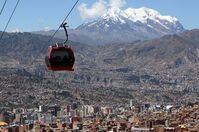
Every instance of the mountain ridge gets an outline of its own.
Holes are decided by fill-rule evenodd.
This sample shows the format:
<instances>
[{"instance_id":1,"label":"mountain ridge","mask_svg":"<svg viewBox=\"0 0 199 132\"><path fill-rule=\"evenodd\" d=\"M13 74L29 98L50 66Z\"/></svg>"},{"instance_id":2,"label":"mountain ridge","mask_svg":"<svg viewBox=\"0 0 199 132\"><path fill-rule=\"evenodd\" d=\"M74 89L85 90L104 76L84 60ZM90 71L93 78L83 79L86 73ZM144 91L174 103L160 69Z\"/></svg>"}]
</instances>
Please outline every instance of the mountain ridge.
<instances>
[{"instance_id":1,"label":"mountain ridge","mask_svg":"<svg viewBox=\"0 0 199 132\"><path fill-rule=\"evenodd\" d=\"M79 26L75 29L73 29L69 30L69 39L73 41L78 41L82 43L93 45L99 45L115 43L127 43L138 40L147 40L155 38L158 38L167 34L174 34L182 32L185 30L183 26L178 20L177 18L169 16L165 16L161 15L158 11L148 8L144 7L136 9L132 8L125 9L127 10L122 10L118 8L114 9L109 9L105 14L98 18L89 22L84 23ZM61 30L56 36L56 37L60 38L64 38L64 34ZM46 35L50 35L49 32L34 32L36 33Z\"/></svg>"},{"instance_id":2,"label":"mountain ridge","mask_svg":"<svg viewBox=\"0 0 199 132\"><path fill-rule=\"evenodd\" d=\"M100 39L102 43L125 42L130 42L138 40L144 40L156 38L160 37L167 34L173 34L178 33L184 31L184 29L182 25L177 19L177 18L169 16L164 16L155 10L144 7L136 9L130 8L129 8L125 10L122 10L118 8L110 9L102 16L90 22L85 23L77 27L76 30L84 32L90 37L91 36L96 39Z\"/></svg>"},{"instance_id":3,"label":"mountain ridge","mask_svg":"<svg viewBox=\"0 0 199 132\"><path fill-rule=\"evenodd\" d=\"M44 60L49 44L46 40L50 40L48 36L37 35L28 33L18 33L6 34L3 38L3 43L0 43L1 49L0 49L0 86L1 94L3 98L0 102L4 101L7 102L6 106L11 105L30 105L59 103L62 104L76 100L71 93L77 89L80 93L81 98L85 101L85 104L100 104L123 104L127 102L132 98L134 102L171 103L179 103L199 100L198 74L199 68L199 29L195 30L187 31L176 35L168 35L155 39L142 41L138 41L131 43L126 43L103 45L96 45L94 46L70 42L75 54L76 59L75 66L75 71L67 73L63 72L58 72L54 73L47 70ZM68 96L62 96L65 92L70 93ZM0 103L0 107L5 104ZM54 40L58 42L63 40ZM5 52L1 52L1 51L6 50ZM45 48L43 52L43 47Z\"/></svg>"}]
</instances>

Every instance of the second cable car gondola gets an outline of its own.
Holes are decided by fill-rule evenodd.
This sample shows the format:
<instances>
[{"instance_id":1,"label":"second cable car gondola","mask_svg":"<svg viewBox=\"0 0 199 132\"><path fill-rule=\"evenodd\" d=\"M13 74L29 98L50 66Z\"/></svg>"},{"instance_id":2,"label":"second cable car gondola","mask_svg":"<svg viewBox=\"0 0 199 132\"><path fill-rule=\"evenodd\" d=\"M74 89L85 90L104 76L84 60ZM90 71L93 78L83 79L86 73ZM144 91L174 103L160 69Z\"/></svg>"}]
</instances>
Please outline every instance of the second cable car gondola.
<instances>
[{"instance_id":1,"label":"second cable car gondola","mask_svg":"<svg viewBox=\"0 0 199 132\"><path fill-rule=\"evenodd\" d=\"M74 71L73 67L74 65L75 59L74 54L72 48L67 45L66 44L67 40L68 42L68 35L67 31L66 26L67 23L63 23L65 24L60 25L64 28L66 36L66 39L64 43L57 43L49 47L49 54L50 55L46 56L45 61L48 68L48 70L55 71Z\"/></svg>"}]
</instances>

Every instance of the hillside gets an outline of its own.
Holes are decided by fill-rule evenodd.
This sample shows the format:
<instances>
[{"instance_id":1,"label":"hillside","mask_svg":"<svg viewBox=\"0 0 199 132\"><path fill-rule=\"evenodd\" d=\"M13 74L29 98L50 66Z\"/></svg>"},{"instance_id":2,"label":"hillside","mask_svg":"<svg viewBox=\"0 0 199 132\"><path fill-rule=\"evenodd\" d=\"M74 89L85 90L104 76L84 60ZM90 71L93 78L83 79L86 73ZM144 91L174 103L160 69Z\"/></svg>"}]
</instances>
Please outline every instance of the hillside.
<instances>
[{"instance_id":1,"label":"hillside","mask_svg":"<svg viewBox=\"0 0 199 132\"><path fill-rule=\"evenodd\" d=\"M122 104L132 98L136 102L174 102L178 103L182 102L195 101L199 100L198 74L199 66L198 60L199 56L198 52L199 44L199 30L194 30L188 31L175 35L166 35L161 38L145 41L136 41L132 43L103 45L99 46L92 46L74 42L70 42L72 48L74 49L77 60L75 64L75 72L49 72L44 64L44 60L49 45L48 41L49 37L40 35L36 35L28 33L7 33L0 44L1 47L0 52L0 85L1 89L0 96L1 102L6 102L6 106L27 105L36 105L44 103L66 103L80 98L86 103L90 103L111 104L118 103ZM58 39L54 41L63 41ZM28 98L29 102L25 102Z\"/></svg>"}]
</instances>

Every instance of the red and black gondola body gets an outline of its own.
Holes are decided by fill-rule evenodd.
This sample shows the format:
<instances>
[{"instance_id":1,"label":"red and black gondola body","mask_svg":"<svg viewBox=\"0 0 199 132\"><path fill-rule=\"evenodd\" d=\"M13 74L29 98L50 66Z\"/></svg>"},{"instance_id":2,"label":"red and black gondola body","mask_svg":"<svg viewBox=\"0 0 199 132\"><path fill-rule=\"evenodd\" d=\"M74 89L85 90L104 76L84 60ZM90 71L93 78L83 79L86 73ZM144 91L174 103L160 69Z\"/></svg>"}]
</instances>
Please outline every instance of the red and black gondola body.
<instances>
[{"instance_id":1,"label":"red and black gondola body","mask_svg":"<svg viewBox=\"0 0 199 132\"><path fill-rule=\"evenodd\" d=\"M48 68L48 70L55 71L74 71L73 67L74 65L75 59L74 54L72 48L66 45L60 44L56 44L54 45L49 47L49 55L45 57L46 64Z\"/></svg>"}]
</instances>

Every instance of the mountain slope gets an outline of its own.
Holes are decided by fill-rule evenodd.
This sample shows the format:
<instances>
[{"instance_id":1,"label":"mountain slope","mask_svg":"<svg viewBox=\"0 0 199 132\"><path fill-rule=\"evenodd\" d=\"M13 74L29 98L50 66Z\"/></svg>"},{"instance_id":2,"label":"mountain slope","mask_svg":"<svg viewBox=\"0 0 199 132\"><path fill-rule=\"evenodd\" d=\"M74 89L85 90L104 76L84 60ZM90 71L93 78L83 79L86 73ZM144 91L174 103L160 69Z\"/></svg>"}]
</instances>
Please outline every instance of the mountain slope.
<instances>
[{"instance_id":1,"label":"mountain slope","mask_svg":"<svg viewBox=\"0 0 199 132\"><path fill-rule=\"evenodd\" d=\"M73 41L92 45L98 45L98 44L102 45L107 43L111 44L112 43L127 43L132 42L138 40L146 40L160 37L169 34L175 34L184 31L184 29L182 25L178 20L177 18L170 16L164 16L155 10L144 7L136 9L132 8L125 9L127 10L122 10L118 8L112 8L107 11L104 15L92 21L83 24L74 29L69 30L69 39ZM52 35L52 31L47 32L45 31L41 31L37 32L33 32L37 34L48 35ZM63 31L59 31L56 37L64 39L65 38L64 33Z\"/></svg>"},{"instance_id":2,"label":"mountain slope","mask_svg":"<svg viewBox=\"0 0 199 132\"><path fill-rule=\"evenodd\" d=\"M78 27L77 26L77 31L81 32L85 32L88 36L90 38L94 38L98 40L102 40L100 42L104 43L119 42L131 42L137 40L144 40L148 39L155 38L168 34L173 34L178 33L183 31L184 29L182 25L177 19L177 18L169 16L163 16L158 12L152 9L146 8L147 7L143 7L137 9L129 8L123 11L124 10L116 9L112 9L108 10L108 12L101 17L93 21L83 24Z\"/></svg>"},{"instance_id":3,"label":"mountain slope","mask_svg":"<svg viewBox=\"0 0 199 132\"><path fill-rule=\"evenodd\" d=\"M74 72L48 72L44 62L45 52L42 52L42 47L48 47L49 43L45 43L49 38L49 37L27 33L6 34L0 44L1 48L0 51L0 96L1 94L0 102L7 101L6 107L14 101L22 105L26 104L30 105L46 103L65 103L75 99L72 94L72 91L78 90L85 103L94 104L98 103L111 105L118 103L123 104L132 98L135 102L161 102L176 102L178 103L191 101L193 102L199 100L198 92L199 93L198 73L199 69L199 30L191 30L175 35L167 35L156 39L144 41L139 41L129 44L116 44L92 46L78 43L70 42L75 52L76 59ZM32 101L34 98L33 104L26 102L26 98ZM63 94L68 92L71 94ZM31 63L30 63L30 55L31 57ZM1 106L5 105L0 103ZM25 59L22 63L20 62Z\"/></svg>"},{"instance_id":4,"label":"mountain slope","mask_svg":"<svg viewBox=\"0 0 199 132\"><path fill-rule=\"evenodd\" d=\"M111 45L110 46L106 46L103 52L105 52L100 60L104 63L103 60L110 60L109 63L105 63L105 64L109 65L128 66L140 65L139 66L138 68L145 67L151 67L159 69L165 69L171 67L175 68L176 67L187 64L194 65L194 64L199 62L199 30L190 30L192 31L187 31L179 34L177 35L167 35L160 38L146 41L139 41L134 44L129 44L124 46L120 45L116 47ZM115 61L110 61L113 60Z\"/></svg>"}]
</instances>

